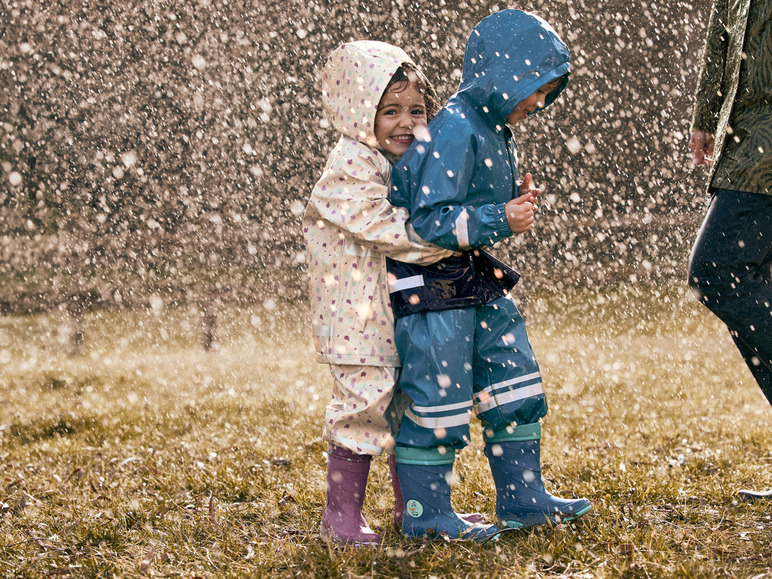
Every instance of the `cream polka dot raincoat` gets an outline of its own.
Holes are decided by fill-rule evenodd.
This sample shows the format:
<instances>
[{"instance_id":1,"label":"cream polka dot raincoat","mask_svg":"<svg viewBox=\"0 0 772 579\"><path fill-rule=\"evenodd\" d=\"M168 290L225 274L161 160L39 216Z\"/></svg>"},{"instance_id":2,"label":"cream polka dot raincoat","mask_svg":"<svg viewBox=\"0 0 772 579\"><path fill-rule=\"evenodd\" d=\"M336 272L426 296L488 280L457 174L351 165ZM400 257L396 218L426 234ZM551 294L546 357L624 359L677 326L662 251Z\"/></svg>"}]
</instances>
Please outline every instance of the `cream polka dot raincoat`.
<instances>
[{"instance_id":1,"label":"cream polka dot raincoat","mask_svg":"<svg viewBox=\"0 0 772 579\"><path fill-rule=\"evenodd\" d=\"M401 65L413 62L403 50L374 40L346 43L331 54L323 71L323 103L332 125L341 136L329 157L322 175L314 188L303 219L303 228L307 252L314 343L318 362L340 365L400 366L394 340L394 322L389 300L385 257L415 263L433 263L451 254L448 250L424 243L412 230L406 209L393 207L389 200L391 163L377 147L374 129L376 107L389 80Z\"/></svg>"}]
</instances>

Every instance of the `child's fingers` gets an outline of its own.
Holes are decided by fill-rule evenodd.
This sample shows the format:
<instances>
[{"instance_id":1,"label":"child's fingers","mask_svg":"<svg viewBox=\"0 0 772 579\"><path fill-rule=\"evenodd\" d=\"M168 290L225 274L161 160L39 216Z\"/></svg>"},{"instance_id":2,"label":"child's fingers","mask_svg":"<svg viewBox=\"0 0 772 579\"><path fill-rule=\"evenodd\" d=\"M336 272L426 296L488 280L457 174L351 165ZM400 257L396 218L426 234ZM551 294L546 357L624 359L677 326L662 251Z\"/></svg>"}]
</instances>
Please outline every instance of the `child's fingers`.
<instances>
[{"instance_id":1,"label":"child's fingers","mask_svg":"<svg viewBox=\"0 0 772 579\"><path fill-rule=\"evenodd\" d=\"M525 193L524 193L513 199L510 203L514 202L516 204L522 204L527 202L531 202L533 198L532 194L529 192Z\"/></svg>"},{"instance_id":2,"label":"child's fingers","mask_svg":"<svg viewBox=\"0 0 772 579\"><path fill-rule=\"evenodd\" d=\"M532 174L527 172L521 184L521 189L530 189L532 182Z\"/></svg>"}]
</instances>

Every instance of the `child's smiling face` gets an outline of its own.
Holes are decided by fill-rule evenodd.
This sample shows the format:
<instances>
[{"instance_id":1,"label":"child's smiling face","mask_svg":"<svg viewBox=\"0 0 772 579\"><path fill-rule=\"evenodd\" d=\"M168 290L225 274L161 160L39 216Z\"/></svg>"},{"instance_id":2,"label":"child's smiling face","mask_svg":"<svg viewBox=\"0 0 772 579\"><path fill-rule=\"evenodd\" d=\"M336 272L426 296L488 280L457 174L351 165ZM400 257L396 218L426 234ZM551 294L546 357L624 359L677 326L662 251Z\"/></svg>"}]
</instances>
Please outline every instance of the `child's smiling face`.
<instances>
[{"instance_id":1,"label":"child's smiling face","mask_svg":"<svg viewBox=\"0 0 772 579\"><path fill-rule=\"evenodd\" d=\"M427 125L427 114L424 96L418 89L414 83L410 82L406 87L400 83L396 84L383 94L378 106L375 121L375 135L381 149L398 157L405 153L415 139L415 129Z\"/></svg>"},{"instance_id":2,"label":"child's smiling face","mask_svg":"<svg viewBox=\"0 0 772 579\"><path fill-rule=\"evenodd\" d=\"M521 120L525 119L529 114L544 107L546 98L548 94L555 90L560 86L562 79L558 79L546 84L541 87L531 95L519 103L515 108L506 118L507 124L514 125Z\"/></svg>"}]
</instances>

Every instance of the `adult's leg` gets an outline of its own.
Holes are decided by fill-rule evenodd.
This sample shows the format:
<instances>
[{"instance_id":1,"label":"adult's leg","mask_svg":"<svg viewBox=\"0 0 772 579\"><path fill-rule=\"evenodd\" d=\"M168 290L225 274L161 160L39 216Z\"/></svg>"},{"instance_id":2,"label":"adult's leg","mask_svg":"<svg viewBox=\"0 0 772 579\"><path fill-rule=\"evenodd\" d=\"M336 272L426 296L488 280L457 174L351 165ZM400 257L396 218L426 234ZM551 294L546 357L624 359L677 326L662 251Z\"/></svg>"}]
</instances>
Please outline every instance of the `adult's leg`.
<instances>
[{"instance_id":1,"label":"adult's leg","mask_svg":"<svg viewBox=\"0 0 772 579\"><path fill-rule=\"evenodd\" d=\"M758 356L751 346L748 345L736 335L732 335L734 342L747 364L752 374L768 401L772 404L772 364Z\"/></svg>"},{"instance_id":2,"label":"adult's leg","mask_svg":"<svg viewBox=\"0 0 772 579\"><path fill-rule=\"evenodd\" d=\"M692 252L689 269L689 284L699 300L727 325L745 361L768 400L772 401L772 392L769 388L772 359L772 282L770 278L770 263L772 259L772 196L721 189L715 193Z\"/></svg>"},{"instance_id":3,"label":"adult's leg","mask_svg":"<svg viewBox=\"0 0 772 579\"><path fill-rule=\"evenodd\" d=\"M772 196L719 189L715 194L694 245L689 266L689 284L699 300L726 324L739 351L768 401L772 403L772 301ZM745 500L771 499L772 491L741 490L739 494Z\"/></svg>"}]
</instances>

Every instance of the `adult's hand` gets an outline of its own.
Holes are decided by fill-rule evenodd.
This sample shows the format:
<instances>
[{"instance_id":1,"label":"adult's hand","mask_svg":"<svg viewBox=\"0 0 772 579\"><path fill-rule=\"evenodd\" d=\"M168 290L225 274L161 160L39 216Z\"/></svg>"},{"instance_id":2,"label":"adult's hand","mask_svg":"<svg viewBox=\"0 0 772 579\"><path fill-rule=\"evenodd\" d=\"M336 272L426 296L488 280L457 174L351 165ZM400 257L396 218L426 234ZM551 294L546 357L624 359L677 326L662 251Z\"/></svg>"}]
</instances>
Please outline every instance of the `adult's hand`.
<instances>
[{"instance_id":1,"label":"adult's hand","mask_svg":"<svg viewBox=\"0 0 772 579\"><path fill-rule=\"evenodd\" d=\"M689 143L689 147L692 153L692 166L695 167L701 165L709 166L712 161L712 157L715 139L714 135L703 131L693 130Z\"/></svg>"}]
</instances>

